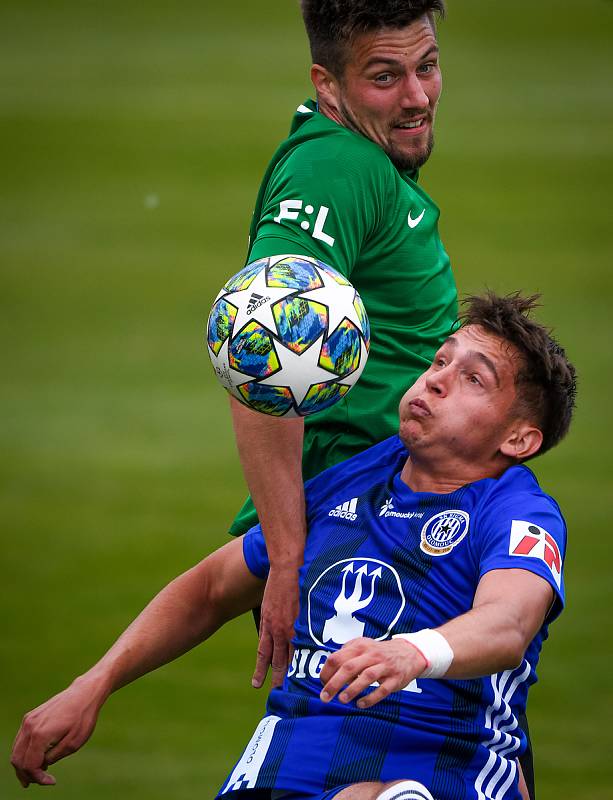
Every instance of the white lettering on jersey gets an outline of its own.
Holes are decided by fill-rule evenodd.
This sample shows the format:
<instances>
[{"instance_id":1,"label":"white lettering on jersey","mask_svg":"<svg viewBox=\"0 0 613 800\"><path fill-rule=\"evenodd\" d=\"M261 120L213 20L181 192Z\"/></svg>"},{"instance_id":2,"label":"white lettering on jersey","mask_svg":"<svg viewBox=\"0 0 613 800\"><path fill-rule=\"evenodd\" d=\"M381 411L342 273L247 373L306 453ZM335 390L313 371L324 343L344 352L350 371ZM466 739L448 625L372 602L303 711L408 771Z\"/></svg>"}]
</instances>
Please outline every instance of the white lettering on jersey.
<instances>
[{"instance_id":1,"label":"white lettering on jersey","mask_svg":"<svg viewBox=\"0 0 613 800\"><path fill-rule=\"evenodd\" d=\"M298 218L298 213L302 208L303 204L301 200L284 200L280 202L280 207L279 214L274 218L274 222L278 224L284 219L295 220Z\"/></svg>"},{"instance_id":2,"label":"white lettering on jersey","mask_svg":"<svg viewBox=\"0 0 613 800\"><path fill-rule=\"evenodd\" d=\"M325 206L321 206L316 219L314 229L312 234L313 238L321 240L331 247L336 243L334 238L325 233L323 229L329 212L329 208Z\"/></svg>"},{"instance_id":3,"label":"white lettering on jersey","mask_svg":"<svg viewBox=\"0 0 613 800\"><path fill-rule=\"evenodd\" d=\"M381 517L392 517L404 519L423 518L425 512L410 511L412 512L401 512L395 511L392 498L390 498L385 501L380 510L379 515Z\"/></svg>"},{"instance_id":4,"label":"white lettering on jersey","mask_svg":"<svg viewBox=\"0 0 613 800\"><path fill-rule=\"evenodd\" d=\"M292 662L288 669L287 677L303 680L309 676L312 678L318 678L329 655L330 651L320 649L314 650L307 648L301 648L294 651ZM416 679L414 679L401 690L416 693L422 693L422 689L418 687ZM370 685L375 687L380 684L375 681Z\"/></svg>"},{"instance_id":5,"label":"white lettering on jersey","mask_svg":"<svg viewBox=\"0 0 613 800\"><path fill-rule=\"evenodd\" d=\"M509 547L509 554L513 556L524 556L539 558L547 564L559 590L561 585L562 559L557 542L546 530L535 524L527 521L513 520L511 527Z\"/></svg>"},{"instance_id":6,"label":"white lettering on jersey","mask_svg":"<svg viewBox=\"0 0 613 800\"><path fill-rule=\"evenodd\" d=\"M357 520L357 512L356 514L358 498L353 498L350 500L338 505L334 509L330 510L328 516L333 517L337 517L353 521Z\"/></svg>"},{"instance_id":7,"label":"white lettering on jersey","mask_svg":"<svg viewBox=\"0 0 613 800\"><path fill-rule=\"evenodd\" d=\"M257 727L240 760L227 781L222 793L255 787L258 776L271 743L275 726L282 719L277 716L271 715L264 718Z\"/></svg>"},{"instance_id":8,"label":"white lettering on jersey","mask_svg":"<svg viewBox=\"0 0 613 800\"><path fill-rule=\"evenodd\" d=\"M297 221L303 210L305 218L300 223L300 227L305 231L311 230L312 222L311 218L315 211L315 207L308 203L304 205L302 200L296 199L282 200L279 205L279 214L272 219L275 223L280 224L284 220ZM326 233L324 229L330 210L327 206L322 205L318 210L312 229L311 236L315 239L322 241L333 248L335 242L335 238Z\"/></svg>"}]
</instances>

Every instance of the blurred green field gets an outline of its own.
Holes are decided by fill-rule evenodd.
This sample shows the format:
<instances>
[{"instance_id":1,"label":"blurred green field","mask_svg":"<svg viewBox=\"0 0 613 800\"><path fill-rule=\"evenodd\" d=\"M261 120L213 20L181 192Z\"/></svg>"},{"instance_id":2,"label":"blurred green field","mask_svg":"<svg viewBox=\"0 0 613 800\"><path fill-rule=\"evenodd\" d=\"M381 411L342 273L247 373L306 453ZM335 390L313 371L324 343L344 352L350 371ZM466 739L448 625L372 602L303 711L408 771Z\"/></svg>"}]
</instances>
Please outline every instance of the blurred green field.
<instances>
[{"instance_id":1,"label":"blurred green field","mask_svg":"<svg viewBox=\"0 0 613 800\"><path fill-rule=\"evenodd\" d=\"M142 4L4 1L0 10L0 284L2 363L0 411L2 563L0 663L0 798L22 796L7 759L20 716L90 665L159 587L226 539L227 526L244 493L224 395L215 383L202 346L203 324L212 299L225 278L243 264L248 226L258 180L296 105L309 94L309 60L295 1L267 0L228 5L197 2ZM443 210L441 226L461 291L482 289L542 291L546 302L543 318L553 324L581 372L580 401L574 430L564 445L534 465L545 487L557 495L569 521L568 606L544 649L540 683L533 691L530 714L540 800L613 798L610 605L613 552L607 542L612 490L610 325L613 296L611 201L613 190L613 3L602 0L495 3L484 0L451 1L441 35L446 85L438 121L437 150L421 179ZM71 799L212 797L258 720L265 697L249 688L256 640L251 619L229 625L212 643L112 697L90 744L81 754L57 766L55 795Z\"/></svg>"}]
</instances>

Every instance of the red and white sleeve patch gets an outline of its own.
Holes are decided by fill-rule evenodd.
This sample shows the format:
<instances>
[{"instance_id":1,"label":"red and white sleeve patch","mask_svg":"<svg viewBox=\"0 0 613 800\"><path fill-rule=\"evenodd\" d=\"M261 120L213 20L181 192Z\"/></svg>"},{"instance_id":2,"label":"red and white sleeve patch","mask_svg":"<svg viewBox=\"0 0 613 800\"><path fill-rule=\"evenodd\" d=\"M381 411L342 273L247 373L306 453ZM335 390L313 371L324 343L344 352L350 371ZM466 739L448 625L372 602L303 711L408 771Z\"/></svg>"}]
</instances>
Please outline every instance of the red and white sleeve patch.
<instances>
[{"instance_id":1,"label":"red and white sleeve patch","mask_svg":"<svg viewBox=\"0 0 613 800\"><path fill-rule=\"evenodd\" d=\"M509 548L509 554L513 556L533 557L542 559L549 568L558 588L561 588L561 580L562 562L559 548L554 538L546 530L531 522L518 520L512 520Z\"/></svg>"}]
</instances>

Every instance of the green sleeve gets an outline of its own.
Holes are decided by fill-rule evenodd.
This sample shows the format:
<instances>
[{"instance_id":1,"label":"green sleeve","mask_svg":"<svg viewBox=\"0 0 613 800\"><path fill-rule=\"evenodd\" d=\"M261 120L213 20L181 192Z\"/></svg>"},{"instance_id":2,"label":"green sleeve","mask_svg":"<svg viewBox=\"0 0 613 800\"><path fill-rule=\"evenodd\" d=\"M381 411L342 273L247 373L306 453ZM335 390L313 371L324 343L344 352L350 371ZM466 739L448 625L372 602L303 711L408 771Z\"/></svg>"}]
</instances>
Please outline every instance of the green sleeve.
<instances>
[{"instance_id":1,"label":"green sleeve","mask_svg":"<svg viewBox=\"0 0 613 800\"><path fill-rule=\"evenodd\" d=\"M251 245L249 260L285 253L310 256L319 259L349 277L365 243L381 223L385 196L389 188L387 160L372 143L340 134L305 141L296 146L275 167L266 185L254 241Z\"/></svg>"},{"instance_id":2,"label":"green sleeve","mask_svg":"<svg viewBox=\"0 0 613 800\"><path fill-rule=\"evenodd\" d=\"M237 537L245 534L249 529L258 524L258 515L250 495L248 496L232 523L229 531L230 535Z\"/></svg>"}]
</instances>

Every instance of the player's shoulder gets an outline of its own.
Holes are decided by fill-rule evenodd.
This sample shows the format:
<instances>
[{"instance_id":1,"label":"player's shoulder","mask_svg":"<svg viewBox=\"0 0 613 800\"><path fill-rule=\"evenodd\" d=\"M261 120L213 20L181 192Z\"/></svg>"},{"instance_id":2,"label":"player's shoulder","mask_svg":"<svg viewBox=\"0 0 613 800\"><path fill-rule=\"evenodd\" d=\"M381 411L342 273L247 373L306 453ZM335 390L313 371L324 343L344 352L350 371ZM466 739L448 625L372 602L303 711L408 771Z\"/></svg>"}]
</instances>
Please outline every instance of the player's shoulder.
<instances>
[{"instance_id":1,"label":"player's shoulder","mask_svg":"<svg viewBox=\"0 0 613 800\"><path fill-rule=\"evenodd\" d=\"M525 464L518 464L507 469L496 481L495 491L502 495L512 495L521 494L525 496L526 494L540 498L552 504L557 506L556 501L547 493L542 488L535 473Z\"/></svg>"},{"instance_id":2,"label":"player's shoulder","mask_svg":"<svg viewBox=\"0 0 613 800\"><path fill-rule=\"evenodd\" d=\"M367 177L377 173L387 176L393 172L393 166L382 148L364 136L336 123L319 112L313 112L303 125L290 136L287 141L288 146L284 163L294 169L304 163L311 169L316 170L318 166L325 164L327 170L319 175L322 180L348 169L353 173L363 172Z\"/></svg>"},{"instance_id":3,"label":"player's shoulder","mask_svg":"<svg viewBox=\"0 0 613 800\"><path fill-rule=\"evenodd\" d=\"M478 508L482 516L500 513L505 511L529 513L534 512L544 513L557 517L564 526L564 519L560 508L556 500L542 489L536 476L532 470L526 465L522 464L510 467L498 478L480 482L481 486Z\"/></svg>"},{"instance_id":4,"label":"player's shoulder","mask_svg":"<svg viewBox=\"0 0 613 800\"><path fill-rule=\"evenodd\" d=\"M266 203L273 206L278 200L286 195L302 200L311 207L324 206L343 216L345 235L362 227L355 228L351 221L363 220L365 235L377 225L392 197L396 197L397 189L393 166L384 151L370 140L318 114L319 119L309 120L286 142L286 146L272 171L266 190Z\"/></svg>"}]
</instances>

